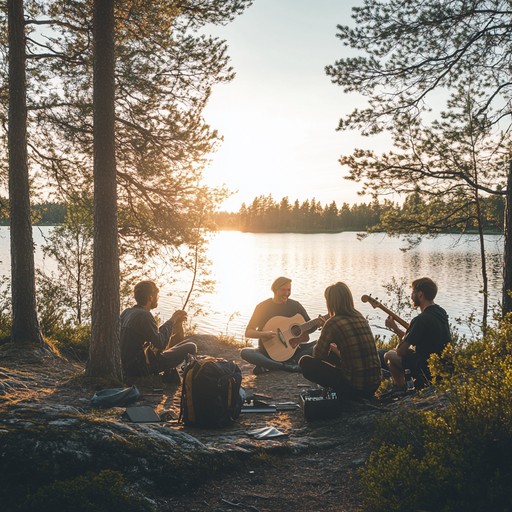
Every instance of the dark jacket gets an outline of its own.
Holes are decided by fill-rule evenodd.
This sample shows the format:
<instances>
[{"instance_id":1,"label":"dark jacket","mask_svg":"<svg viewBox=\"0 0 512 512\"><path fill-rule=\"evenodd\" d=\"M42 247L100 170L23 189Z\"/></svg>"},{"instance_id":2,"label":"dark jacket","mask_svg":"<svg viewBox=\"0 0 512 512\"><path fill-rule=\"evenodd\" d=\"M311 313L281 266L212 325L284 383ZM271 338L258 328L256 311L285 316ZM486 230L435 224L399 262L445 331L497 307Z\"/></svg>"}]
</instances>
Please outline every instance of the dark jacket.
<instances>
[{"instance_id":1,"label":"dark jacket","mask_svg":"<svg viewBox=\"0 0 512 512\"><path fill-rule=\"evenodd\" d=\"M148 311L141 306L136 305L123 311L120 317L120 344L123 372L125 376L142 376L150 374L146 364L144 349L144 344L147 342L158 350L163 350L166 346L173 332L173 324L170 319L159 328L152 313Z\"/></svg>"}]
</instances>

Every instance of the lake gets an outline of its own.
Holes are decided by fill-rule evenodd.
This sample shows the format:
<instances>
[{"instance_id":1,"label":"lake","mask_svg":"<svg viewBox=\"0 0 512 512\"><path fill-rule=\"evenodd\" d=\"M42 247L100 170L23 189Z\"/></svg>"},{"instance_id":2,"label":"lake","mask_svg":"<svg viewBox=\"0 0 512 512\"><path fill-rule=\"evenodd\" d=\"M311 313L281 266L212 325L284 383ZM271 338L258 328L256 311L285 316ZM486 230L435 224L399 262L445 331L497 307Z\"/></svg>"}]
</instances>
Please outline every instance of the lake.
<instances>
[{"instance_id":1,"label":"lake","mask_svg":"<svg viewBox=\"0 0 512 512\"><path fill-rule=\"evenodd\" d=\"M211 277L217 282L214 293L201 296L200 303L204 313L190 319L198 332L215 334L226 333L241 341L248 320L256 304L272 295L269 287L276 276L284 275L292 278L292 297L301 302L312 317L326 313L323 294L326 286L342 280L351 288L357 308L369 318L375 334L388 335L389 331L382 329L386 314L359 299L364 294L370 294L384 303L391 304L384 285L405 279L408 287L411 280L423 276L430 276L437 282L439 290L436 302L446 309L452 321L456 318L466 318L472 311L481 316L482 301L479 248L477 235L440 235L433 239L425 239L417 248L404 252L405 242L382 234L371 234L360 241L355 232L332 234L274 234L222 231L214 235L207 253L212 262ZM486 240L489 280L489 304L495 304L501 299L503 236L487 235ZM164 321L182 304L191 282L179 280L174 284L158 283L161 289L159 306L156 311ZM9 239L8 228L0 227L0 273L9 274ZM43 261L40 247L44 240L42 235L52 228L34 228L34 241L36 245L36 264L39 268L54 269L52 261ZM470 333L463 325L462 332ZM140 278L154 278L150 274Z\"/></svg>"},{"instance_id":2,"label":"lake","mask_svg":"<svg viewBox=\"0 0 512 512\"><path fill-rule=\"evenodd\" d=\"M478 237L474 235L455 236L445 235L423 241L419 247L406 252L401 251L406 242L380 234L372 234L360 241L354 231L335 234L260 234L233 232L219 232L211 244L209 254L213 262L213 277L217 282L216 292L210 297L205 297L205 304L210 314L200 327L206 331L214 332L225 331L241 339L247 322L257 302L271 296L270 286L275 276L286 275L292 279L292 297L300 301L312 317L326 312L323 294L326 286L342 280L351 288L357 309L369 316L375 333L389 333L380 329L387 315L359 299L364 294L371 294L382 301L389 300L383 285L395 280L405 279L408 287L411 279L428 275L437 282L439 290L436 302L445 307L451 318L465 317L473 311L481 313L482 301ZM502 271L502 236L491 235L486 237L489 273L490 304L497 303L501 297ZM230 321L230 314L240 313Z\"/></svg>"}]
</instances>

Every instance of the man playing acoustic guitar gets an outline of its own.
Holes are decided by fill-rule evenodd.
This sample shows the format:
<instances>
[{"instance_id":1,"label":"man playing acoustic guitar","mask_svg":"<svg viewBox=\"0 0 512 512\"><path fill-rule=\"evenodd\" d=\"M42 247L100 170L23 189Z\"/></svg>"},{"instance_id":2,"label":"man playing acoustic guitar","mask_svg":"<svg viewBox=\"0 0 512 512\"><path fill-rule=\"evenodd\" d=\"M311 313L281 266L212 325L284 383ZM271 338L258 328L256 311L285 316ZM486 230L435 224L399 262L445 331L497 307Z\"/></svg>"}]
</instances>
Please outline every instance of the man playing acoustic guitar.
<instances>
[{"instance_id":1,"label":"man playing acoustic guitar","mask_svg":"<svg viewBox=\"0 0 512 512\"><path fill-rule=\"evenodd\" d=\"M309 334L318 328L321 323L316 320L311 320L304 307L297 301L290 299L291 289L291 279L286 277L278 277L272 284L273 297L262 302L257 305L247 326L245 333L246 338L258 338L258 348L242 348L240 355L243 360L255 365L253 373L257 375L272 370L284 370L290 372L301 372L297 362L301 356L312 353L314 342L307 343L309 339Z\"/></svg>"},{"instance_id":2,"label":"man playing acoustic guitar","mask_svg":"<svg viewBox=\"0 0 512 512\"><path fill-rule=\"evenodd\" d=\"M411 284L411 300L414 306L420 308L421 313L413 319L406 331L402 330L391 316L387 318L385 324L390 329L399 337L400 341L396 348L386 352L383 357L391 373L394 381L395 389L399 391L405 390L405 382L404 369L410 369L412 376L415 380L415 386L419 389L425 386L432 379L428 366L428 360L431 354L441 354L446 345L451 342L451 336L447 312L433 301L438 289L433 280L427 277L414 280ZM411 350L411 346L415 346L415 350Z\"/></svg>"}]
</instances>

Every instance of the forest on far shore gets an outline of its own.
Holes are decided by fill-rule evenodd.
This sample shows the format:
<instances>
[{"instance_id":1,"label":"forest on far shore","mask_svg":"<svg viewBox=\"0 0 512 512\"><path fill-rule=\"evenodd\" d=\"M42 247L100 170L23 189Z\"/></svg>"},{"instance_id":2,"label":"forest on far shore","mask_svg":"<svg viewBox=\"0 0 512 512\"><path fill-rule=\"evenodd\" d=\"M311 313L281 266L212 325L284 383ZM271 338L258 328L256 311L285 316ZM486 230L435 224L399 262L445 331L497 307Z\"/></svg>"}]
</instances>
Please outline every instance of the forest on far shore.
<instances>
[{"instance_id":1,"label":"forest on far shore","mask_svg":"<svg viewBox=\"0 0 512 512\"><path fill-rule=\"evenodd\" d=\"M270 195L257 197L247 206L244 202L238 212L217 212L213 214L213 221L219 230L235 230L253 232L311 232L372 231L391 231L389 225L412 215L421 218L429 209L429 205L418 203L418 197L409 197L402 205L386 200L381 203L377 200L353 204L343 203L339 208L334 201L327 205L313 199L301 202L297 199L292 202L286 197L277 202ZM500 195L482 199L484 216L484 232L502 234L504 222L505 200ZM32 205L33 225L58 225L63 223L66 215L66 205L58 202L42 202ZM443 232L477 232L476 222L468 210L462 216L457 226L443 228ZM1 199L0 225L9 225L8 204L7 199Z\"/></svg>"},{"instance_id":2,"label":"forest on far shore","mask_svg":"<svg viewBox=\"0 0 512 512\"><path fill-rule=\"evenodd\" d=\"M64 223L66 212L66 208L65 204L56 202L42 202L33 204L31 208L32 214L32 221L33 225L58 225ZM8 201L6 198L0 198L0 226L8 226L10 223Z\"/></svg>"},{"instance_id":3,"label":"forest on far shore","mask_svg":"<svg viewBox=\"0 0 512 512\"><path fill-rule=\"evenodd\" d=\"M339 208L334 201L327 205L323 205L314 199L301 202L297 199L292 202L286 197L277 202L273 199L272 195L256 197L249 205L243 204L238 212L218 212L214 214L214 220L219 230L235 230L253 232L312 232L371 231L391 231L390 227L400 222L406 231L407 220L414 217L418 220L427 215L434 209L438 212L443 208L443 204L426 203L416 194L412 194L401 204L387 200L381 202L377 200L350 205L344 202ZM482 199L483 208L484 230L489 233L503 233L505 202L502 196L491 196ZM467 210L462 209L459 218L450 225L441 226L439 231L448 232L477 232L477 223L473 213L468 206Z\"/></svg>"}]
</instances>

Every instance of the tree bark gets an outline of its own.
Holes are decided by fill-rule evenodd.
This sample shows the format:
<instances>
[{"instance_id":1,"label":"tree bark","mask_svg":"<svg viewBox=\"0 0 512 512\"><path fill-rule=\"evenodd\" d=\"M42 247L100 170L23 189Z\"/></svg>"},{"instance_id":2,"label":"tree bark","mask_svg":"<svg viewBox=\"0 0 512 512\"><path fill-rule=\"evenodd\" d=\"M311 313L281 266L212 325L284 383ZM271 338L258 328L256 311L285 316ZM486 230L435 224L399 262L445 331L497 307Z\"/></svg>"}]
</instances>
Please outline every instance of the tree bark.
<instances>
[{"instance_id":1,"label":"tree bark","mask_svg":"<svg viewBox=\"0 0 512 512\"><path fill-rule=\"evenodd\" d=\"M481 266L482 284L483 300L482 323L482 331L486 333L488 321L488 285L487 262L485 247L484 226L483 227L484 217L482 212L482 208L479 191L475 188L474 193L474 200L476 211L480 250ZM478 180L477 176L475 180Z\"/></svg>"},{"instance_id":2,"label":"tree bark","mask_svg":"<svg viewBox=\"0 0 512 512\"><path fill-rule=\"evenodd\" d=\"M37 316L35 278L34 251L31 218L27 147L26 60L24 9L23 0L8 0L9 93L8 136L9 168L10 231L12 316L11 338L14 343L27 342L36 342L44 346Z\"/></svg>"},{"instance_id":3,"label":"tree bark","mask_svg":"<svg viewBox=\"0 0 512 512\"><path fill-rule=\"evenodd\" d=\"M503 273L503 285L502 308L503 317L508 313L512 312L512 256L512 160L509 164L507 183L506 207L505 214L504 239Z\"/></svg>"},{"instance_id":4,"label":"tree bark","mask_svg":"<svg viewBox=\"0 0 512 512\"><path fill-rule=\"evenodd\" d=\"M119 268L115 145L115 90L114 69L115 65L114 48L114 0L95 0L93 26L94 32L93 109L94 177L94 233L92 327L90 350L86 373L89 377L122 380L119 342L119 331L118 327L120 310L119 287Z\"/></svg>"}]
</instances>

